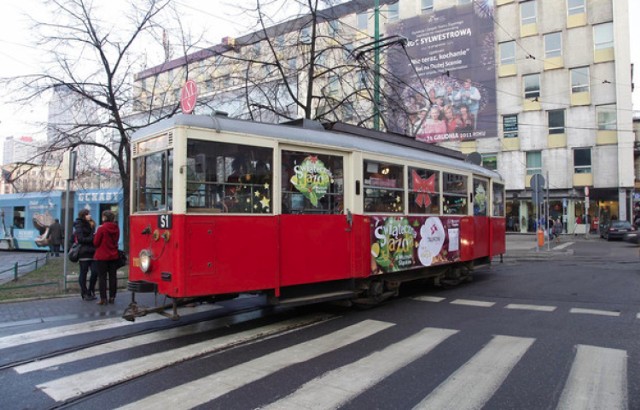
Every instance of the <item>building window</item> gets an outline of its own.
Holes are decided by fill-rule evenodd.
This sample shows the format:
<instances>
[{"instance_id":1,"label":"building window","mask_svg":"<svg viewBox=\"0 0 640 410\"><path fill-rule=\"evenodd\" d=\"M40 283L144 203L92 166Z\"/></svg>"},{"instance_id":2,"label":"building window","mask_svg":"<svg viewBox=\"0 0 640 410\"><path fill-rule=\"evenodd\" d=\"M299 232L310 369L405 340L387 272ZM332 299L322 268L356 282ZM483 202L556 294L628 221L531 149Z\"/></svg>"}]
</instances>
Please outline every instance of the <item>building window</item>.
<instances>
[{"instance_id":1,"label":"building window","mask_svg":"<svg viewBox=\"0 0 640 410\"><path fill-rule=\"evenodd\" d=\"M540 151L530 151L526 153L526 167L527 175L531 175L538 174L542 173L542 160Z\"/></svg>"},{"instance_id":2,"label":"building window","mask_svg":"<svg viewBox=\"0 0 640 410\"><path fill-rule=\"evenodd\" d=\"M421 0L421 11L424 12L428 12L433 10L433 0Z\"/></svg>"},{"instance_id":3,"label":"building window","mask_svg":"<svg viewBox=\"0 0 640 410\"><path fill-rule=\"evenodd\" d=\"M524 90L524 99L537 99L540 95L540 74L532 74L530 75L523 76Z\"/></svg>"},{"instance_id":4,"label":"building window","mask_svg":"<svg viewBox=\"0 0 640 410\"><path fill-rule=\"evenodd\" d=\"M548 116L549 134L561 134L565 132L565 110L561 109L562 110L552 110L548 111Z\"/></svg>"},{"instance_id":5,"label":"building window","mask_svg":"<svg viewBox=\"0 0 640 410\"><path fill-rule=\"evenodd\" d=\"M585 13L585 0L567 0L567 5L568 15L582 14Z\"/></svg>"},{"instance_id":6,"label":"building window","mask_svg":"<svg viewBox=\"0 0 640 410\"><path fill-rule=\"evenodd\" d=\"M608 105L596 106L596 111L598 130L616 130L617 123L616 106L615 104Z\"/></svg>"},{"instance_id":7,"label":"building window","mask_svg":"<svg viewBox=\"0 0 640 410\"><path fill-rule=\"evenodd\" d=\"M578 174L585 173L591 173L591 148L578 148L574 150L574 173Z\"/></svg>"},{"instance_id":8,"label":"building window","mask_svg":"<svg viewBox=\"0 0 640 410\"><path fill-rule=\"evenodd\" d=\"M500 64L503 65L515 64L516 61L515 56L515 41L510 41L508 42L500 43L499 47L500 59Z\"/></svg>"},{"instance_id":9,"label":"building window","mask_svg":"<svg viewBox=\"0 0 640 410\"><path fill-rule=\"evenodd\" d=\"M562 56L562 37L560 31L555 33L551 33L544 36L545 52L545 58L549 58L558 57Z\"/></svg>"},{"instance_id":10,"label":"building window","mask_svg":"<svg viewBox=\"0 0 640 410\"><path fill-rule=\"evenodd\" d=\"M595 50L601 50L606 49L613 48L613 23L603 23L605 24L594 25L594 44Z\"/></svg>"},{"instance_id":11,"label":"building window","mask_svg":"<svg viewBox=\"0 0 640 410\"><path fill-rule=\"evenodd\" d=\"M367 30L368 24L368 14L369 13L366 12L362 13L358 13L357 16L357 28L360 30Z\"/></svg>"},{"instance_id":12,"label":"building window","mask_svg":"<svg viewBox=\"0 0 640 410\"><path fill-rule=\"evenodd\" d=\"M310 44L312 39L311 38L311 28L309 27L305 27L301 30L300 35L300 42L303 44Z\"/></svg>"},{"instance_id":13,"label":"building window","mask_svg":"<svg viewBox=\"0 0 640 410\"><path fill-rule=\"evenodd\" d=\"M462 5L471 4L472 2L472 0L458 0L458 5Z\"/></svg>"},{"instance_id":14,"label":"building window","mask_svg":"<svg viewBox=\"0 0 640 410\"><path fill-rule=\"evenodd\" d=\"M497 154L495 153L489 153L485 154L482 154L482 166L487 169L493 170L497 170L498 166L497 161Z\"/></svg>"},{"instance_id":15,"label":"building window","mask_svg":"<svg viewBox=\"0 0 640 410\"><path fill-rule=\"evenodd\" d=\"M328 78L328 92L332 94L338 92L339 86L339 79L337 75L333 74L330 74Z\"/></svg>"},{"instance_id":16,"label":"building window","mask_svg":"<svg viewBox=\"0 0 640 410\"><path fill-rule=\"evenodd\" d=\"M340 21L338 20L332 20L330 21L329 22L329 31L330 35L334 36L334 35L338 34L338 33L340 29Z\"/></svg>"},{"instance_id":17,"label":"building window","mask_svg":"<svg viewBox=\"0 0 640 410\"><path fill-rule=\"evenodd\" d=\"M367 81L366 72L365 70L359 70L357 76L358 74L357 90L366 89L367 85Z\"/></svg>"},{"instance_id":18,"label":"building window","mask_svg":"<svg viewBox=\"0 0 640 410\"><path fill-rule=\"evenodd\" d=\"M387 10L388 14L387 15L389 21L395 21L399 19L399 2L393 4L389 4Z\"/></svg>"},{"instance_id":19,"label":"building window","mask_svg":"<svg viewBox=\"0 0 640 410\"><path fill-rule=\"evenodd\" d=\"M578 67L570 70L571 80L571 87L572 93L576 93L589 92L589 67Z\"/></svg>"},{"instance_id":20,"label":"building window","mask_svg":"<svg viewBox=\"0 0 640 410\"><path fill-rule=\"evenodd\" d=\"M518 138L518 117L517 113L512 115L503 115L503 138Z\"/></svg>"},{"instance_id":21,"label":"building window","mask_svg":"<svg viewBox=\"0 0 640 410\"><path fill-rule=\"evenodd\" d=\"M536 7L536 1L527 1L520 4L521 25L536 24L536 16L537 12Z\"/></svg>"}]
</instances>

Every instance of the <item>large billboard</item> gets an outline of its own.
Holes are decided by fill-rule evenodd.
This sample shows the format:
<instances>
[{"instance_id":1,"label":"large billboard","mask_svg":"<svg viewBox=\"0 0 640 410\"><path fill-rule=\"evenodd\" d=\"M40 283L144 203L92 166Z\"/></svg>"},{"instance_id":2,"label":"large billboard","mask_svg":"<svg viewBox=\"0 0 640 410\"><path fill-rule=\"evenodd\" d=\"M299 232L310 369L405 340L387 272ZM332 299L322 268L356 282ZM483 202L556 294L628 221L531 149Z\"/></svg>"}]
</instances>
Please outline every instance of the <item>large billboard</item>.
<instances>
[{"instance_id":1,"label":"large billboard","mask_svg":"<svg viewBox=\"0 0 640 410\"><path fill-rule=\"evenodd\" d=\"M426 13L388 25L386 34L403 36L408 40L404 51L398 48L389 52L388 67L394 79L388 83L390 94L396 95L389 101L391 113L388 125L391 130L413 136L420 141L431 143L493 137L497 136L495 51L494 38L494 11L493 0L477 0L469 4Z\"/></svg>"}]
</instances>

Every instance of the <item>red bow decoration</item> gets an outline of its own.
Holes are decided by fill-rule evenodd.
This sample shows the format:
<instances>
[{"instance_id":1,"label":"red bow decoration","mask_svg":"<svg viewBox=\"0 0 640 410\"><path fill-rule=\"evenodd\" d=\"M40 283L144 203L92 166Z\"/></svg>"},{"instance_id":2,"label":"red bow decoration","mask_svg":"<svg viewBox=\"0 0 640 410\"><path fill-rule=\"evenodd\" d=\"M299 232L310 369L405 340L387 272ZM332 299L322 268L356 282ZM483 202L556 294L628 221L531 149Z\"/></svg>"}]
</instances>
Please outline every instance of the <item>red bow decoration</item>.
<instances>
[{"instance_id":1,"label":"red bow decoration","mask_svg":"<svg viewBox=\"0 0 640 410\"><path fill-rule=\"evenodd\" d=\"M414 191L419 193L416 197L415 201L418 206L422 207L426 207L431 204L431 200L429 194L434 193L435 179L435 173L429 177L425 179L421 178L415 170L412 170L413 186Z\"/></svg>"}]
</instances>

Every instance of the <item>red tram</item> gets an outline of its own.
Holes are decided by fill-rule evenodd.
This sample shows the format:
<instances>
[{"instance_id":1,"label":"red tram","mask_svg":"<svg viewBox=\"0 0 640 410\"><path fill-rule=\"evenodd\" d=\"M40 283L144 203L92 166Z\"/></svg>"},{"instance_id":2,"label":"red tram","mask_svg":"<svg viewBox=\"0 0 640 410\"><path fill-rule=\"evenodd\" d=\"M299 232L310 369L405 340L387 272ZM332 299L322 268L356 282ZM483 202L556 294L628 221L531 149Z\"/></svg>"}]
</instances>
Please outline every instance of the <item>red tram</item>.
<instances>
[{"instance_id":1,"label":"red tram","mask_svg":"<svg viewBox=\"0 0 640 410\"><path fill-rule=\"evenodd\" d=\"M222 115L209 116L179 115L137 132L132 139L132 165L129 290L133 292L132 304L124 316L130 320L142 313L134 302L136 292L156 292L171 298L174 318L179 304L194 298L225 299L243 293L265 293L273 304L307 303L345 298L360 303L375 303L396 294L403 281L427 279L437 282L463 280L476 266L489 263L492 257L505 252L504 183L498 173L464 161L462 153L417 142L409 138L337 123L324 125L304 120L295 125L265 124L227 118Z\"/></svg>"}]
</instances>

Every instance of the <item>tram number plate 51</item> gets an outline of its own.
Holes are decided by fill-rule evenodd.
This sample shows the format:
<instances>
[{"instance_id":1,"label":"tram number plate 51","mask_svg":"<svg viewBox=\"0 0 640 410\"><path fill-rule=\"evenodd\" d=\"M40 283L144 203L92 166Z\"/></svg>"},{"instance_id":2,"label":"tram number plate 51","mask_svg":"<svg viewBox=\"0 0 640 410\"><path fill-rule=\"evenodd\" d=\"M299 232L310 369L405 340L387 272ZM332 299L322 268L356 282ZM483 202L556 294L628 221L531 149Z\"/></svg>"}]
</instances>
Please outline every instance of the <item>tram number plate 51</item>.
<instances>
[{"instance_id":1,"label":"tram number plate 51","mask_svg":"<svg viewBox=\"0 0 640 410\"><path fill-rule=\"evenodd\" d=\"M158 227L161 229L171 229L172 227L172 215L170 214L166 214L162 215L158 215Z\"/></svg>"}]
</instances>

